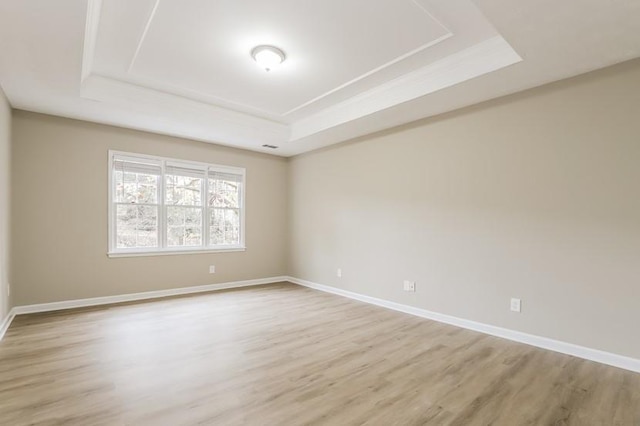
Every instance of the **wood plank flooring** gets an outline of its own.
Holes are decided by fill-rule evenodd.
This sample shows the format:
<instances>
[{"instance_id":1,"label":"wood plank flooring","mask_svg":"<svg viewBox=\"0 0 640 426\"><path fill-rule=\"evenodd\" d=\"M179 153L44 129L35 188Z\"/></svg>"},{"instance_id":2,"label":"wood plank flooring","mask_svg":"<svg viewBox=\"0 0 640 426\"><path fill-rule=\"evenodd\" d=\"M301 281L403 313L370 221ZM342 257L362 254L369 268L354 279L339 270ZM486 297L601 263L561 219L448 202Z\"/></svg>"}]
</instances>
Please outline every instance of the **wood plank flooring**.
<instances>
[{"instance_id":1,"label":"wood plank flooring","mask_svg":"<svg viewBox=\"0 0 640 426\"><path fill-rule=\"evenodd\" d=\"M457 328L285 283L192 296L16 317L0 347L0 425L441 425L640 425L640 374L634 373Z\"/></svg>"}]
</instances>

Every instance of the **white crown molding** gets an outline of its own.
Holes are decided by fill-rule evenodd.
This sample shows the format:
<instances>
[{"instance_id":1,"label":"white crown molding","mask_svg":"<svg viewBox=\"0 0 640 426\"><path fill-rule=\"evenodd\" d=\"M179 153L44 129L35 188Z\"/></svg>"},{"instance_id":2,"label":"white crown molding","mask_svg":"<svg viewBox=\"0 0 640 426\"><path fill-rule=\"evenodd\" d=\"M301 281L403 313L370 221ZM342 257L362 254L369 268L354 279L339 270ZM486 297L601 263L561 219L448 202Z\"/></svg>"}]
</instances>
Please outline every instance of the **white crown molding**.
<instances>
[{"instance_id":1,"label":"white crown molding","mask_svg":"<svg viewBox=\"0 0 640 426\"><path fill-rule=\"evenodd\" d=\"M92 97L91 93L94 89L84 89L88 84L95 86L95 81L86 84L87 79L96 79L109 80L113 83L121 86L126 85L132 90L139 89L167 95L200 104L206 107L210 107L218 111L230 112L237 117L244 117L244 119L236 118L233 122L241 124L246 127L262 126L261 123L251 122L254 118L280 124L272 119L273 114L247 105L240 104L193 90L178 88L159 89L152 81L138 79L132 76L125 81L98 74L93 69L96 45L99 29L102 4L102 0L87 0L87 16L85 24L84 43L83 48L81 85L81 97L94 100L103 101L107 100ZM126 72L130 73L138 57L160 3L160 0L155 1L136 46L135 51L130 61ZM127 94L122 93L122 99L137 99L135 93ZM289 129L285 131L286 137L280 135L278 142L288 139ZM214 114L213 119L219 118L222 122L226 121L225 117L219 117ZM242 109L247 111L238 113L237 109Z\"/></svg>"},{"instance_id":2,"label":"white crown molding","mask_svg":"<svg viewBox=\"0 0 640 426\"><path fill-rule=\"evenodd\" d=\"M137 59L143 43L146 38L148 32L159 5L160 0L156 0L145 25L142 33L138 42L134 53L131 59L128 67L126 72L131 72L135 62Z\"/></svg>"},{"instance_id":3,"label":"white crown molding","mask_svg":"<svg viewBox=\"0 0 640 426\"><path fill-rule=\"evenodd\" d=\"M191 97L162 92L156 89L118 80L108 77L92 74L85 81L80 92L83 98L115 104L133 100L140 106L146 106L149 110L144 112L161 116L165 110L171 110L178 106L181 111L193 110L215 122L221 140L226 140L231 135L241 135L242 138L259 140L263 143L272 143L278 145L286 142L290 143L420 97L522 61L522 59L502 37L496 36L372 89L323 110L311 116L297 121L289 125L242 112L235 111L212 103L195 100Z\"/></svg>"},{"instance_id":4,"label":"white crown molding","mask_svg":"<svg viewBox=\"0 0 640 426\"><path fill-rule=\"evenodd\" d=\"M522 332L460 318L390 301L369 296L293 277L287 277L288 281L302 286L341 296L416 316L506 339L596 362L640 373L640 360L616 354Z\"/></svg>"},{"instance_id":5,"label":"white crown molding","mask_svg":"<svg viewBox=\"0 0 640 426\"><path fill-rule=\"evenodd\" d=\"M454 36L453 32L422 5L414 0L410 1L433 22L443 30L443 35L422 45L417 48L375 68L320 95L297 106L281 115L283 118L318 101L401 61L417 54ZM85 30L85 41L83 53L82 72L82 82L91 75L95 53L95 46L99 28L100 18L100 12L102 0L88 0L87 18ZM153 90L162 91L191 100L205 103L214 106L232 105L247 111L250 115L258 114L264 116L273 116L274 114L267 111L261 111L249 105L240 104L223 98L213 97L208 94L189 90L179 89L168 92L172 88L166 88L165 90L153 88L152 82L131 80L127 79L127 83ZM146 21L132 57L127 68L127 73L131 73L160 4L160 0L156 0Z\"/></svg>"},{"instance_id":6,"label":"white crown molding","mask_svg":"<svg viewBox=\"0 0 640 426\"><path fill-rule=\"evenodd\" d=\"M314 98L301 104L298 106L282 114L285 117L306 107L324 98L345 88L401 61L415 55L444 41L454 36L454 33L430 12L426 7L415 0L410 1L433 22L437 24L444 31L443 35L422 45L379 66L369 71Z\"/></svg>"},{"instance_id":7,"label":"white crown molding","mask_svg":"<svg viewBox=\"0 0 640 426\"><path fill-rule=\"evenodd\" d=\"M426 49L434 46L454 36L453 33L449 32L441 37L423 45L416 49L411 51L367 72L312 99L301 104L282 114L285 117L313 104L318 101L325 98L366 78L401 61L419 53Z\"/></svg>"},{"instance_id":8,"label":"white crown molding","mask_svg":"<svg viewBox=\"0 0 640 426\"><path fill-rule=\"evenodd\" d=\"M424 67L337 104L309 117L299 120L291 125L291 142L322 131L420 97L522 61L522 59L502 37L496 36L433 63Z\"/></svg>"},{"instance_id":9,"label":"white crown molding","mask_svg":"<svg viewBox=\"0 0 640 426\"><path fill-rule=\"evenodd\" d=\"M207 136L215 138L221 141L261 141L267 143L278 144L289 139L290 131L289 126L278 122L188 98L152 89L107 77L91 74L84 82L81 89L81 98L117 105L122 105L132 110L136 110L159 119L166 118L165 124L177 118L182 118L187 122L200 120L208 127ZM201 138L197 135L192 135L196 140ZM170 129L165 131L171 134Z\"/></svg>"},{"instance_id":10,"label":"white crown molding","mask_svg":"<svg viewBox=\"0 0 640 426\"><path fill-rule=\"evenodd\" d=\"M280 115L283 118L358 82L380 71L436 45L454 36L453 32L422 5L414 0L410 1L434 23L444 31L443 35L420 46L383 64L368 71L330 90L303 103ZM164 90L170 90L170 93L190 99L203 101L215 106L233 105L250 113L254 112L259 115L266 116L274 116L271 112L259 110L252 106L243 104L239 104L231 100L218 97L214 97L205 93L179 88L167 88ZM161 0L155 0L154 5L148 17L136 47L135 52L130 61L127 72L131 72L138 57ZM143 79L140 83L134 79L127 81L127 83L139 85L154 90L163 90L161 89L153 89L154 84L150 81ZM92 23L92 30L97 33L98 19Z\"/></svg>"},{"instance_id":11,"label":"white crown molding","mask_svg":"<svg viewBox=\"0 0 640 426\"><path fill-rule=\"evenodd\" d=\"M142 104L158 105L162 106L182 102L182 107L190 106L192 108L196 106L207 109L206 113L215 116L225 122L250 126L259 126L261 130L280 134L282 130L288 128L285 124L275 121L236 111L186 97L123 81L93 73L86 80L81 92L81 97L98 101L107 101L114 102L120 100L129 101L133 97Z\"/></svg>"},{"instance_id":12,"label":"white crown molding","mask_svg":"<svg viewBox=\"0 0 640 426\"><path fill-rule=\"evenodd\" d=\"M132 77L124 81L95 73L92 69L100 20L101 0L88 0L82 67L81 97L111 104L118 104L160 117L175 111L194 111L196 116L203 118L217 131L212 136L222 142L239 143L250 141L280 145L290 143L445 88L518 62L522 59L501 36L496 36L407 74L324 109L317 113L289 124L284 123L286 116L300 110L377 72L453 37L453 32L418 2L411 0L431 20L443 29L443 35L401 56L298 106L277 118L266 111L260 111L246 105L240 105L202 93L176 88L160 89L156 83ZM129 73L136 61L159 6L161 0L155 0L129 64ZM165 132L172 134L169 129L157 129ZM193 135L197 139L203 139L198 135Z\"/></svg>"},{"instance_id":13,"label":"white crown molding","mask_svg":"<svg viewBox=\"0 0 640 426\"><path fill-rule=\"evenodd\" d=\"M92 71L99 26L101 9L102 5L102 0L87 0L87 15L85 25L82 62L81 81L83 81L90 75Z\"/></svg>"}]
</instances>

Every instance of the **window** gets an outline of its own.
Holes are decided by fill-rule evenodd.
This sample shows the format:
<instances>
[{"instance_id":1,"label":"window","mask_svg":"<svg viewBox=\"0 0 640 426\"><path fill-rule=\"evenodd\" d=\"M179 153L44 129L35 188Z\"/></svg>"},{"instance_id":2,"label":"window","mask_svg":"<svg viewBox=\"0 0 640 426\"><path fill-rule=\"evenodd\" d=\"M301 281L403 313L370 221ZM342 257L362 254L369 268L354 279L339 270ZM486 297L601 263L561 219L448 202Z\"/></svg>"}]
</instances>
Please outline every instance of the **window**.
<instances>
[{"instance_id":1,"label":"window","mask_svg":"<svg viewBox=\"0 0 640 426\"><path fill-rule=\"evenodd\" d=\"M110 151L109 180L109 255L169 254L199 251L244 250L244 191L245 169L239 168L176 160L164 158Z\"/></svg>"}]
</instances>

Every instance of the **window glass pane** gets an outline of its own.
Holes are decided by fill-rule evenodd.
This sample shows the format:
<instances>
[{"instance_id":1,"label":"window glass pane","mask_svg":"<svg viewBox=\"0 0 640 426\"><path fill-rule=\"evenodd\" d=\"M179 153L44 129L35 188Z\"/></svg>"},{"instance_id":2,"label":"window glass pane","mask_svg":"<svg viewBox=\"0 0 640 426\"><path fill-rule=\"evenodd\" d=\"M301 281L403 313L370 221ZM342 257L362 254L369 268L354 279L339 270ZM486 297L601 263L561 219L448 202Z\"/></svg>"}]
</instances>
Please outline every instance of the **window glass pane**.
<instances>
[{"instance_id":1,"label":"window glass pane","mask_svg":"<svg viewBox=\"0 0 640 426\"><path fill-rule=\"evenodd\" d=\"M225 244L239 244L239 235L240 219L238 210L225 210Z\"/></svg>"},{"instance_id":2,"label":"window glass pane","mask_svg":"<svg viewBox=\"0 0 640 426\"><path fill-rule=\"evenodd\" d=\"M119 171L114 171L113 175L114 181L114 197L116 202L134 203L141 204L157 204L158 200L158 176L150 174L125 172Z\"/></svg>"},{"instance_id":3,"label":"window glass pane","mask_svg":"<svg viewBox=\"0 0 640 426\"><path fill-rule=\"evenodd\" d=\"M169 206L167 209L167 246L174 247L202 246L202 209L198 208L177 206Z\"/></svg>"},{"instance_id":4,"label":"window glass pane","mask_svg":"<svg viewBox=\"0 0 640 426\"><path fill-rule=\"evenodd\" d=\"M167 226L184 226L184 209L180 207L167 207Z\"/></svg>"},{"instance_id":5,"label":"window glass pane","mask_svg":"<svg viewBox=\"0 0 640 426\"><path fill-rule=\"evenodd\" d=\"M114 233L113 249L149 248L151 252L158 249L185 248L204 249L210 245L222 246L239 244L243 231L240 226L244 205L242 197L244 174L243 169L178 160L165 159L139 154L113 153L111 170L112 213L115 217L110 218ZM205 230L211 232L207 242L204 238ZM160 238L161 230L166 239ZM161 223L164 229L158 229Z\"/></svg>"},{"instance_id":6,"label":"window glass pane","mask_svg":"<svg viewBox=\"0 0 640 426\"><path fill-rule=\"evenodd\" d=\"M208 200L209 206L222 207L239 208L240 206L241 183L240 182L217 179L209 179L209 193Z\"/></svg>"},{"instance_id":7,"label":"window glass pane","mask_svg":"<svg viewBox=\"0 0 640 426\"><path fill-rule=\"evenodd\" d=\"M184 212L184 222L185 226L190 227L194 226L199 227L202 225L202 210L194 208L183 208Z\"/></svg>"},{"instance_id":8,"label":"window glass pane","mask_svg":"<svg viewBox=\"0 0 640 426\"><path fill-rule=\"evenodd\" d=\"M240 215L238 209L212 209L210 213L210 245L237 245L240 241Z\"/></svg>"},{"instance_id":9,"label":"window glass pane","mask_svg":"<svg viewBox=\"0 0 640 426\"><path fill-rule=\"evenodd\" d=\"M158 204L158 184L159 176L137 173L137 203L146 204Z\"/></svg>"},{"instance_id":10,"label":"window glass pane","mask_svg":"<svg viewBox=\"0 0 640 426\"><path fill-rule=\"evenodd\" d=\"M210 212L210 245L216 245L223 244L224 234L223 230L224 228L223 224L224 222L224 210L212 209Z\"/></svg>"},{"instance_id":11,"label":"window glass pane","mask_svg":"<svg viewBox=\"0 0 640 426\"><path fill-rule=\"evenodd\" d=\"M132 248L136 247L137 217L137 206L121 205L117 205L117 222L116 226L117 232L117 248Z\"/></svg>"},{"instance_id":12,"label":"window glass pane","mask_svg":"<svg viewBox=\"0 0 640 426\"><path fill-rule=\"evenodd\" d=\"M138 216L137 239L137 243L138 247L158 247L158 219L157 217L158 207L154 206L138 206Z\"/></svg>"},{"instance_id":13,"label":"window glass pane","mask_svg":"<svg viewBox=\"0 0 640 426\"><path fill-rule=\"evenodd\" d=\"M199 178L185 176L171 175L166 175L166 196L165 200L166 204L171 205L198 206L202 205L201 195L203 179Z\"/></svg>"},{"instance_id":14,"label":"window glass pane","mask_svg":"<svg viewBox=\"0 0 640 426\"><path fill-rule=\"evenodd\" d=\"M197 227L194 226L190 227L185 227L185 246L202 246L202 227L200 226Z\"/></svg>"},{"instance_id":15,"label":"window glass pane","mask_svg":"<svg viewBox=\"0 0 640 426\"><path fill-rule=\"evenodd\" d=\"M157 206L123 205L118 205L116 211L117 216L116 219L116 243L118 248L158 247L158 233L157 210Z\"/></svg>"},{"instance_id":16,"label":"window glass pane","mask_svg":"<svg viewBox=\"0 0 640 426\"><path fill-rule=\"evenodd\" d=\"M137 198L137 177L135 173L128 173L123 173L124 177L124 198L118 201L130 203L134 203Z\"/></svg>"},{"instance_id":17,"label":"window glass pane","mask_svg":"<svg viewBox=\"0 0 640 426\"><path fill-rule=\"evenodd\" d=\"M113 182L112 184L114 201L119 201L121 202L124 198L123 172L119 171L114 171L112 175Z\"/></svg>"},{"instance_id":18,"label":"window glass pane","mask_svg":"<svg viewBox=\"0 0 640 426\"><path fill-rule=\"evenodd\" d=\"M169 226L167 234L167 242L168 246L173 247L179 247L184 246L184 234L185 228L178 226Z\"/></svg>"}]
</instances>

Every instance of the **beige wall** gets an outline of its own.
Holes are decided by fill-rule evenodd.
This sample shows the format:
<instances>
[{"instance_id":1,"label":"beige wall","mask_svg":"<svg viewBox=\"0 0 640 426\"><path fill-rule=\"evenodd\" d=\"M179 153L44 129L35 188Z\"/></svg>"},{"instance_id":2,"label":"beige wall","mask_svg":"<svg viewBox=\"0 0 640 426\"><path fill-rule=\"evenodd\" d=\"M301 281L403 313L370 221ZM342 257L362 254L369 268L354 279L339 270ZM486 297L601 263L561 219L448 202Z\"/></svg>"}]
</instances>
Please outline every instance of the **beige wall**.
<instances>
[{"instance_id":1,"label":"beige wall","mask_svg":"<svg viewBox=\"0 0 640 426\"><path fill-rule=\"evenodd\" d=\"M293 159L290 165L291 247L290 272L292 276L442 313L640 358L640 341L637 337L640 320L640 61L635 61L491 102ZM522 298L522 314L509 312L510 297ZM403 279L416 280L417 293L402 292ZM343 268L343 279L336 278L337 267Z\"/></svg>"},{"instance_id":2,"label":"beige wall","mask_svg":"<svg viewBox=\"0 0 640 426\"><path fill-rule=\"evenodd\" d=\"M281 212L287 209L287 161L282 158L198 142L14 110L13 129L13 224L12 255L14 300L16 305L22 305L156 290L277 276L286 274L286 243L287 223ZM109 149L245 167L247 171L246 205L246 252L123 258L107 258L107 165ZM209 264L216 264L216 274L209 275Z\"/></svg>"},{"instance_id":3,"label":"beige wall","mask_svg":"<svg viewBox=\"0 0 640 426\"><path fill-rule=\"evenodd\" d=\"M10 162L11 152L11 109L1 87L0 90L0 323L4 320L10 309L10 298L8 293L9 281L9 254L10 226L9 222L10 216L10 172L11 166Z\"/></svg>"},{"instance_id":4,"label":"beige wall","mask_svg":"<svg viewBox=\"0 0 640 426\"><path fill-rule=\"evenodd\" d=\"M284 275L288 275L442 313L640 358L640 340L635 338L640 317L640 155L640 59L614 67L287 160L209 144L19 111L13 111L11 276L15 306ZM111 149L247 167L247 252L107 259L107 151ZM9 108L0 101L0 190L8 194ZM509 297L523 298L523 313L509 313ZM402 292L403 279L416 280L417 293ZM6 244L8 199L0 213L5 227L0 240ZM1 288L1 309L6 312L5 288ZM3 253L3 287L6 277L6 249ZM216 264L217 274L208 275L208 265ZM344 270L341 280L335 276L336 267Z\"/></svg>"}]
</instances>

